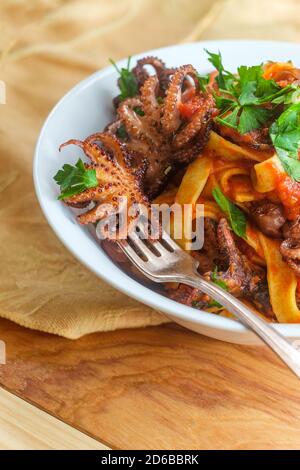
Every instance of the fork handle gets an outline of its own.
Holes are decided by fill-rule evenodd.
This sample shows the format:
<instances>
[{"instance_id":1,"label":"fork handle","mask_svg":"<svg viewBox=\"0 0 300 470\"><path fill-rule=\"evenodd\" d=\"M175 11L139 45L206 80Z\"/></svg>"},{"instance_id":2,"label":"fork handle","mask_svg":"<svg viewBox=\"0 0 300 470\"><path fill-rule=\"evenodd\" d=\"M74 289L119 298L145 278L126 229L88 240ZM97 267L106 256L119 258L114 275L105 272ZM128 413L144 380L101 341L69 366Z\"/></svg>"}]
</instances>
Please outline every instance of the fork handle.
<instances>
[{"instance_id":1,"label":"fork handle","mask_svg":"<svg viewBox=\"0 0 300 470\"><path fill-rule=\"evenodd\" d=\"M290 368L300 379L300 352L288 341L268 323L244 304L229 293L217 286L217 285L207 281L197 274L193 274L185 276L177 276L175 280L199 289L203 292L222 304L227 309L231 312L243 323L249 327L267 344L274 350L277 354Z\"/></svg>"}]
</instances>

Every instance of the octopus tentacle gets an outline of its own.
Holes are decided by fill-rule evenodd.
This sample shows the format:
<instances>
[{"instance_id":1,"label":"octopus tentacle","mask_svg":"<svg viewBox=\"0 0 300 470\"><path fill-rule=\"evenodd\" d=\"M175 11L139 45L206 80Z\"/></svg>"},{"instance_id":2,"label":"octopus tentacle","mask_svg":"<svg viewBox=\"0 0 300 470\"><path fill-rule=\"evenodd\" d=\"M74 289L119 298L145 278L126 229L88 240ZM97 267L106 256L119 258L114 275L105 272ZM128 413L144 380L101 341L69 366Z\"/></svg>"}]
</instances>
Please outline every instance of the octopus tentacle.
<instances>
[{"instance_id":1,"label":"octopus tentacle","mask_svg":"<svg viewBox=\"0 0 300 470\"><path fill-rule=\"evenodd\" d=\"M165 63L160 59L154 56L148 56L138 60L135 67L132 69L132 73L135 75L138 85L139 89L142 86L149 76L149 74L145 68L145 65L151 65L154 69L158 76L160 72L165 69Z\"/></svg>"},{"instance_id":2,"label":"octopus tentacle","mask_svg":"<svg viewBox=\"0 0 300 470\"><path fill-rule=\"evenodd\" d=\"M157 101L156 95L158 88L159 84L157 76L155 75L148 78L144 83L141 89L141 100L143 105L143 109L146 115L148 120L154 125L159 123L161 112L161 108Z\"/></svg>"},{"instance_id":3,"label":"octopus tentacle","mask_svg":"<svg viewBox=\"0 0 300 470\"><path fill-rule=\"evenodd\" d=\"M197 142L193 145L189 146L186 148L181 149L174 154L174 159L176 160L177 164L184 165L189 163L190 162L200 154L204 146L204 144L200 141L198 142Z\"/></svg>"},{"instance_id":4,"label":"octopus tentacle","mask_svg":"<svg viewBox=\"0 0 300 470\"><path fill-rule=\"evenodd\" d=\"M209 120L211 119L214 107L213 106L213 98L209 95L203 97L201 106L195 113L192 117L191 121L184 126L174 137L173 142L173 147L176 149L180 149L189 142L199 133L202 128L206 126Z\"/></svg>"},{"instance_id":5,"label":"octopus tentacle","mask_svg":"<svg viewBox=\"0 0 300 470\"><path fill-rule=\"evenodd\" d=\"M122 125L122 121L120 119L116 119L118 120L115 120L106 125L104 129L104 132L107 132L116 135L116 134L118 130L121 126Z\"/></svg>"},{"instance_id":6,"label":"octopus tentacle","mask_svg":"<svg viewBox=\"0 0 300 470\"><path fill-rule=\"evenodd\" d=\"M59 150L60 151L65 147L69 145L75 145L80 147L91 160L94 164L98 164L102 159L104 154L103 152L98 146L94 145L87 146L85 141L83 141L75 139L71 139L67 141L60 145Z\"/></svg>"},{"instance_id":7,"label":"octopus tentacle","mask_svg":"<svg viewBox=\"0 0 300 470\"><path fill-rule=\"evenodd\" d=\"M167 90L170 83L171 78L174 74L177 69L175 68L166 68L159 71L158 76L160 88L160 92L163 97L165 96Z\"/></svg>"},{"instance_id":8,"label":"octopus tentacle","mask_svg":"<svg viewBox=\"0 0 300 470\"><path fill-rule=\"evenodd\" d=\"M136 98L129 98L121 103L118 109L118 114L120 118L123 122L130 137L134 139L146 140L151 146L154 142L158 146L162 144L162 137L158 131L152 126L148 119L138 115L134 110L135 107L140 107L142 104L140 100Z\"/></svg>"},{"instance_id":9,"label":"octopus tentacle","mask_svg":"<svg viewBox=\"0 0 300 470\"><path fill-rule=\"evenodd\" d=\"M179 67L172 77L166 95L164 106L163 115L161 120L162 128L165 134L169 135L175 132L179 127L181 123L180 113L179 109L179 105L181 101L182 93L182 87L184 82L187 77L191 77L193 79L195 88L198 90L199 89L199 85L197 77L197 73L195 69L192 65L185 65L180 67Z\"/></svg>"},{"instance_id":10,"label":"octopus tentacle","mask_svg":"<svg viewBox=\"0 0 300 470\"><path fill-rule=\"evenodd\" d=\"M200 131L195 139L194 138L192 143L178 150L174 154L174 158L178 164L186 164L190 162L199 155L207 143L212 125L212 121L208 121L206 125Z\"/></svg>"},{"instance_id":11,"label":"octopus tentacle","mask_svg":"<svg viewBox=\"0 0 300 470\"><path fill-rule=\"evenodd\" d=\"M139 98L130 98L123 101L118 108L117 112L120 120L125 126L127 132L131 138L135 139L139 139L142 133L142 129L143 125L140 116L135 113L134 108L143 106Z\"/></svg>"},{"instance_id":12,"label":"octopus tentacle","mask_svg":"<svg viewBox=\"0 0 300 470\"><path fill-rule=\"evenodd\" d=\"M300 241L299 239L291 238L287 238L281 243L280 247L280 251L282 256L284 260L289 266L296 274L298 276L300 276Z\"/></svg>"},{"instance_id":13,"label":"octopus tentacle","mask_svg":"<svg viewBox=\"0 0 300 470\"><path fill-rule=\"evenodd\" d=\"M117 137L111 134L103 132L98 132L100 133L95 133L91 135L85 140L85 144L93 145L96 142L100 142L104 147L106 149L113 154L114 159L122 171L126 170L128 166L128 161L124 144L117 139Z\"/></svg>"},{"instance_id":14,"label":"octopus tentacle","mask_svg":"<svg viewBox=\"0 0 300 470\"><path fill-rule=\"evenodd\" d=\"M94 223L105 218L110 215L112 213L108 206L105 204L96 204L93 208L84 213L77 216L77 218L81 224L86 225L84 224Z\"/></svg>"}]
</instances>

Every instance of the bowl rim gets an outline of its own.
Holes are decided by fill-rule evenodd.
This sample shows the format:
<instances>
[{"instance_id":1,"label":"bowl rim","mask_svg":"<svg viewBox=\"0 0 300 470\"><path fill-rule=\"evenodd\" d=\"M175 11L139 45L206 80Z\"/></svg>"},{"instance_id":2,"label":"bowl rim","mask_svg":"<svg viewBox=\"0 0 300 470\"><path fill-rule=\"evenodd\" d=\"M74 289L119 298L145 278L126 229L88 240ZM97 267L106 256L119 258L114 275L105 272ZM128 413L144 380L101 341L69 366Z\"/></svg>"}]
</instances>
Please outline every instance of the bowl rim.
<instances>
[{"instance_id":1,"label":"bowl rim","mask_svg":"<svg viewBox=\"0 0 300 470\"><path fill-rule=\"evenodd\" d=\"M88 269L118 290L142 303L147 305L158 311L181 320L202 325L209 328L215 328L243 336L254 335L248 328L236 320L216 315L181 304L160 294L136 281L115 265L106 255L103 250L99 247L101 253L106 263L105 270L100 271L89 264L77 251L57 227L45 204L44 197L39 180L39 163L43 138L47 133L47 128L49 123L65 104L68 100L72 99L84 89L93 85L106 76L114 73L114 68L110 65L90 75L78 83L62 96L49 113L44 122L39 134L35 149L33 163L33 179L35 191L39 204L48 223L58 238L69 251ZM200 41L176 45L167 46L132 55L133 62L146 55L156 55L172 49L189 47L196 45L203 48L217 47L221 49L223 44L227 46L238 44L242 44L246 47L263 44L271 47L282 46L299 47L299 44L287 41L243 40L212 40L208 41ZM272 325L286 337L300 336L300 324L290 324L282 323ZM124 66L128 59L123 59L116 62L118 66ZM127 282L122 283L122 279Z\"/></svg>"}]
</instances>

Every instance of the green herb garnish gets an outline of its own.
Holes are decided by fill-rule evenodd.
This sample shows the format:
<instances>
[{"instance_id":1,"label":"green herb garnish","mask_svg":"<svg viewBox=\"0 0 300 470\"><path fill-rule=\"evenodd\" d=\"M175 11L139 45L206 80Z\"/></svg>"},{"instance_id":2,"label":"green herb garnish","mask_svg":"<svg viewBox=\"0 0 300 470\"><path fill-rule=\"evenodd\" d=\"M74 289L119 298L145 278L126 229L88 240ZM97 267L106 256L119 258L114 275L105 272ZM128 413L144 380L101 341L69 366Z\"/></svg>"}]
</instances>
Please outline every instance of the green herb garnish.
<instances>
[{"instance_id":1,"label":"green herb garnish","mask_svg":"<svg viewBox=\"0 0 300 470\"><path fill-rule=\"evenodd\" d=\"M278 104L284 102L286 96L290 93L295 91L295 87L292 84L282 88L273 80L268 80L263 77L263 70L262 65L248 67L244 66L238 67L238 76L236 76L224 69L220 52L216 54L206 51L209 56L209 60L218 71L217 81L221 95L214 94L215 101L220 113L216 120L219 123L235 129L242 134L249 132L262 126L269 122L274 117L274 113L276 113ZM264 106L266 103L270 104L268 108Z\"/></svg>"},{"instance_id":2,"label":"green herb garnish","mask_svg":"<svg viewBox=\"0 0 300 470\"><path fill-rule=\"evenodd\" d=\"M234 129L243 134L250 132L263 126L270 126L269 131L270 137L285 171L293 179L300 183L300 163L299 159L300 139L300 87L294 84L290 84L282 88L274 80L264 79L262 65L249 66L240 66L236 76L227 71L223 66L221 53L216 54L206 51L209 57L208 59L218 72L216 79L219 89L219 93L214 93L215 102L220 114L215 118L216 122ZM205 77L200 77L200 87L205 89L207 83ZM223 194L218 203L225 205L226 198ZM220 194L216 194L215 199L220 198ZM227 211L229 217L231 211ZM236 232L232 223L232 229Z\"/></svg>"},{"instance_id":3,"label":"green herb garnish","mask_svg":"<svg viewBox=\"0 0 300 470\"><path fill-rule=\"evenodd\" d=\"M209 81L209 74L203 75L203 76L198 74L197 76L199 84L201 91L205 92L206 90L206 86L208 85Z\"/></svg>"},{"instance_id":4,"label":"green herb garnish","mask_svg":"<svg viewBox=\"0 0 300 470\"><path fill-rule=\"evenodd\" d=\"M223 280L219 279L218 278L218 269L216 265L214 269L214 270L211 274L211 278L212 282L221 288L226 291L228 291L228 289L227 285Z\"/></svg>"},{"instance_id":5,"label":"green herb garnish","mask_svg":"<svg viewBox=\"0 0 300 470\"><path fill-rule=\"evenodd\" d=\"M121 139L125 139L129 137L128 136L125 126L122 124L116 131L116 133L117 137Z\"/></svg>"},{"instance_id":6,"label":"green herb garnish","mask_svg":"<svg viewBox=\"0 0 300 470\"><path fill-rule=\"evenodd\" d=\"M230 72L226 70L225 69L222 62L222 57L220 52L216 53L212 53L205 49L205 51L208 55L209 56L208 61L215 67L218 72L218 76L216 78L217 83L220 89L223 90L231 91L232 85L233 83L236 79L234 75Z\"/></svg>"},{"instance_id":7,"label":"green herb garnish","mask_svg":"<svg viewBox=\"0 0 300 470\"><path fill-rule=\"evenodd\" d=\"M235 234L242 238L246 238L246 223L247 223L245 215L242 211L225 196L219 187L214 188L212 193L215 200L223 212L225 212L229 220L231 227Z\"/></svg>"},{"instance_id":8,"label":"green herb garnish","mask_svg":"<svg viewBox=\"0 0 300 470\"><path fill-rule=\"evenodd\" d=\"M137 106L133 108L134 112L139 115L142 116L146 115L145 114L141 107Z\"/></svg>"},{"instance_id":9,"label":"green herb garnish","mask_svg":"<svg viewBox=\"0 0 300 470\"><path fill-rule=\"evenodd\" d=\"M111 63L119 74L118 85L121 92L119 96L120 100L124 100L128 98L136 96L138 92L138 86L136 78L130 69L130 62L131 58L129 55L126 68L122 67L121 70L112 59L109 59Z\"/></svg>"},{"instance_id":10,"label":"green herb garnish","mask_svg":"<svg viewBox=\"0 0 300 470\"><path fill-rule=\"evenodd\" d=\"M290 177L299 182L300 182L300 163L299 159L300 139L300 103L296 103L288 107L270 127L270 137L285 171L287 172Z\"/></svg>"},{"instance_id":11,"label":"green herb garnish","mask_svg":"<svg viewBox=\"0 0 300 470\"><path fill-rule=\"evenodd\" d=\"M216 265L214 269L214 270L211 274L211 281L215 284L221 288L226 291L228 291L228 289L227 285L223 280L218 278L218 270ZM210 308L211 307L223 308L223 306L218 302L214 300L213 300L206 306Z\"/></svg>"},{"instance_id":12,"label":"green herb garnish","mask_svg":"<svg viewBox=\"0 0 300 470\"><path fill-rule=\"evenodd\" d=\"M67 164L63 165L62 169L58 171L54 178L56 182L60 187L61 194L58 197L58 199L64 199L80 193L89 188L97 187L98 181L96 175L96 171L93 169L86 169L82 160L80 158L74 166Z\"/></svg>"}]
</instances>

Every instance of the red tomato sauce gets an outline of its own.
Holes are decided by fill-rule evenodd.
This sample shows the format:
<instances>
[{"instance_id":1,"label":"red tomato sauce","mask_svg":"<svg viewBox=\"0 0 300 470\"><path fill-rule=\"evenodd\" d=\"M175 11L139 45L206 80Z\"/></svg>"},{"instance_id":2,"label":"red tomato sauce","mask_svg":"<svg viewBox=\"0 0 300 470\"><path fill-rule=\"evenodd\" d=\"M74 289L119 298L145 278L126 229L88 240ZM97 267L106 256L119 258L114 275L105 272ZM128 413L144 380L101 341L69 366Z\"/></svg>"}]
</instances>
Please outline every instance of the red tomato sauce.
<instances>
[{"instance_id":1,"label":"red tomato sauce","mask_svg":"<svg viewBox=\"0 0 300 470\"><path fill-rule=\"evenodd\" d=\"M295 220L300 214L300 183L293 180L285 173L277 173L277 186L276 190L277 194L283 205L285 209L287 217L292 220Z\"/></svg>"},{"instance_id":2,"label":"red tomato sauce","mask_svg":"<svg viewBox=\"0 0 300 470\"><path fill-rule=\"evenodd\" d=\"M179 105L179 110L183 118L190 119L201 106L203 103L203 101L200 96L192 96L189 100L185 102L181 102Z\"/></svg>"}]
</instances>

